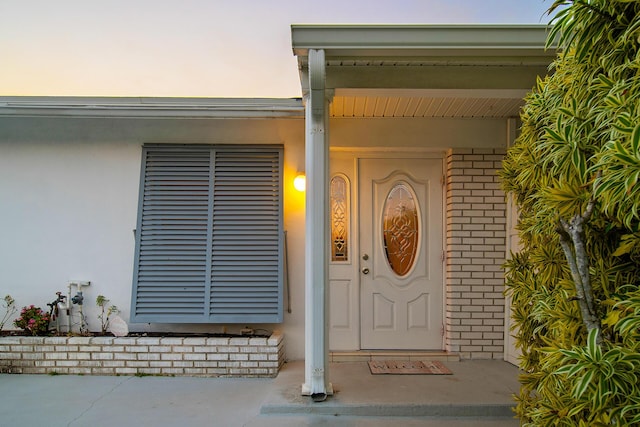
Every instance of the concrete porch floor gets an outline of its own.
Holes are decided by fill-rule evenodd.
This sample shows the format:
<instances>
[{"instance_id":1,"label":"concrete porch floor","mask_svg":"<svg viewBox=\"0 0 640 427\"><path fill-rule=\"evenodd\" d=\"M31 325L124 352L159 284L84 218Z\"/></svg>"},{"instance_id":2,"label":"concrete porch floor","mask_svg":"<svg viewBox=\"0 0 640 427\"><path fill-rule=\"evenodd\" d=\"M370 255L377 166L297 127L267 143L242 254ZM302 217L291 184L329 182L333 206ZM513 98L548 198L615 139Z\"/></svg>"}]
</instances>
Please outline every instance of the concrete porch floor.
<instances>
[{"instance_id":1,"label":"concrete porch floor","mask_svg":"<svg viewBox=\"0 0 640 427\"><path fill-rule=\"evenodd\" d=\"M473 421L501 419L512 423L503 425L518 425L512 410L514 404L513 395L519 391L518 369L507 362L492 360L476 360L472 361L445 361L445 365L452 371L454 375L372 375L366 362L330 363L330 377L335 393L323 402L312 402L310 398L300 395L300 387L304 379L304 362L287 363L274 382L271 392L262 405L260 413L273 415L307 414L376 417L415 417L467 419Z\"/></svg>"}]
</instances>

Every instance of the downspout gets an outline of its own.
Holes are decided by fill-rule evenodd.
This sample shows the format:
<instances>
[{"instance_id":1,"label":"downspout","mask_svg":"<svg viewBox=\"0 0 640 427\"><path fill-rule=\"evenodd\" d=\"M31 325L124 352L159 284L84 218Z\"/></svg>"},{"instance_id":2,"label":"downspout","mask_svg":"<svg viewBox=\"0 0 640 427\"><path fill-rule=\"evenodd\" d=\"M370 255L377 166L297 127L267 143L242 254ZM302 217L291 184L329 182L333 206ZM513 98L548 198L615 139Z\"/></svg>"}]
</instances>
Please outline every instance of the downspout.
<instances>
[{"instance_id":1,"label":"downspout","mask_svg":"<svg viewBox=\"0 0 640 427\"><path fill-rule=\"evenodd\" d=\"M302 387L302 394L310 396L316 401L321 401L333 393L332 386L328 381L328 320L327 316L328 272L328 255L329 229L328 218L329 206L328 183L329 167L328 102L326 90L325 59L324 50L308 49L308 75L309 89L305 97L305 169L307 181L306 204L305 236L305 382Z\"/></svg>"}]
</instances>

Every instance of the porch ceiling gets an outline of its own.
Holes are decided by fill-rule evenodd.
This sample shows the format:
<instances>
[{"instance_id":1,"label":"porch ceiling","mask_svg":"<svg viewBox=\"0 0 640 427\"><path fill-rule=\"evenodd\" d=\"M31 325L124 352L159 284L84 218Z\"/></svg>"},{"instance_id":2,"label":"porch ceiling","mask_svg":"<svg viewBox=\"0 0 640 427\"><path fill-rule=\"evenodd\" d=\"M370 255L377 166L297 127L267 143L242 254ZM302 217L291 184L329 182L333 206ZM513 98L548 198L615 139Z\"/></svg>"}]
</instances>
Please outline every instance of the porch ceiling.
<instances>
[{"instance_id":1,"label":"porch ceiling","mask_svg":"<svg viewBox=\"0 0 640 427\"><path fill-rule=\"evenodd\" d=\"M555 49L544 49L547 27L542 25L449 25L443 26L415 25L293 25L292 30L293 52L297 55L303 93L308 92L308 49L321 49L325 50L326 88L335 91L330 107L330 117L335 118L401 117L476 118L501 118L518 116L526 94L534 85L537 77L546 75L556 53Z\"/></svg>"},{"instance_id":2,"label":"porch ceiling","mask_svg":"<svg viewBox=\"0 0 640 427\"><path fill-rule=\"evenodd\" d=\"M336 90L335 95L330 105L330 117L335 118L493 118L517 117L524 102L523 98L526 94L526 90L368 90Z\"/></svg>"}]
</instances>

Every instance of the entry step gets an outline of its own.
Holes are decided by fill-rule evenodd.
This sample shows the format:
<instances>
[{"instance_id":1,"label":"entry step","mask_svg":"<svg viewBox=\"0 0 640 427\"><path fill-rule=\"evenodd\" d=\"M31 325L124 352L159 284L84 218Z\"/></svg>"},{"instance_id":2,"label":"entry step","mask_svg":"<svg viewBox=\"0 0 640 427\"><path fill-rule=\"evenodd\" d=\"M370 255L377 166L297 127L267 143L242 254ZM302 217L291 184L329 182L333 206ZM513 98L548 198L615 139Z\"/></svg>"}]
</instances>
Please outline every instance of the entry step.
<instances>
[{"instance_id":1,"label":"entry step","mask_svg":"<svg viewBox=\"0 0 640 427\"><path fill-rule=\"evenodd\" d=\"M455 362L460 361L460 357L458 353L453 353L433 351L391 351L383 350L373 351L367 350L365 351L334 351L330 352L329 359L330 362L366 362L376 360L393 360L416 361L428 360L447 361L451 361Z\"/></svg>"}]
</instances>

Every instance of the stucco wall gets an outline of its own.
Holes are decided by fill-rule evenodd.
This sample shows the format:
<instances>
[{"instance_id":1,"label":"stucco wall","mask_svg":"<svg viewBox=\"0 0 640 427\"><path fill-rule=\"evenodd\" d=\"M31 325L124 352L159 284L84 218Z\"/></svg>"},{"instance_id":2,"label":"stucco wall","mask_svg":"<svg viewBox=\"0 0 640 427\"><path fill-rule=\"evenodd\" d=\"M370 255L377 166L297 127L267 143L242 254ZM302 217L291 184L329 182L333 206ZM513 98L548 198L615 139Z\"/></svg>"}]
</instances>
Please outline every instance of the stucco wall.
<instances>
[{"instance_id":1,"label":"stucco wall","mask_svg":"<svg viewBox=\"0 0 640 427\"><path fill-rule=\"evenodd\" d=\"M277 143L285 146L284 194L285 206L284 228L287 232L290 294L290 314L285 300L284 324L280 325L251 325L269 330L279 329L285 334L287 358L304 359L304 194L294 191L292 183L297 171L304 171L304 123L303 119L162 119L3 117L0 121L0 267L0 296L11 293L19 307L30 304L42 306L54 299L56 290L65 293L68 280L88 280L93 283L85 290L87 319L91 330L99 330L100 326L94 301L97 295L102 294L121 309L121 316L128 321L131 295L135 225L137 213L141 147L145 142L190 143ZM354 119L331 119L330 132L331 146L336 149L355 148L380 152L419 149L442 151L452 148L490 148L506 146L506 120L452 119ZM235 332L245 325L201 325L133 324L129 328L136 331ZM495 345L490 352L494 358L499 352Z\"/></svg>"},{"instance_id":2,"label":"stucco wall","mask_svg":"<svg viewBox=\"0 0 640 427\"><path fill-rule=\"evenodd\" d=\"M285 144L284 192L285 213L284 226L288 234L291 298L291 314L286 311L283 325L250 325L255 328L280 329L287 338L287 354L290 359L303 359L304 352L304 195L295 191L291 185L296 172L304 170L304 123L302 119L232 119L168 120L150 119L0 118L0 250L0 295L12 294L18 307L31 304L46 308L46 303L54 300L56 290L66 294L69 280L91 280L91 285L85 289L85 311L90 330L101 330L94 298L101 293L121 310L120 315L128 321L130 308L136 223L142 144L146 142ZM203 325L131 324L130 329L135 331L236 332L246 325ZM10 320L4 329L13 328Z\"/></svg>"},{"instance_id":3,"label":"stucco wall","mask_svg":"<svg viewBox=\"0 0 640 427\"><path fill-rule=\"evenodd\" d=\"M507 129L507 121L503 119L443 118L373 118L369 119L357 118L340 118L331 121L330 135L332 147L370 147L376 149L385 149L393 152L399 148L420 148L438 150L445 150L453 148L483 148L506 147Z\"/></svg>"}]
</instances>

